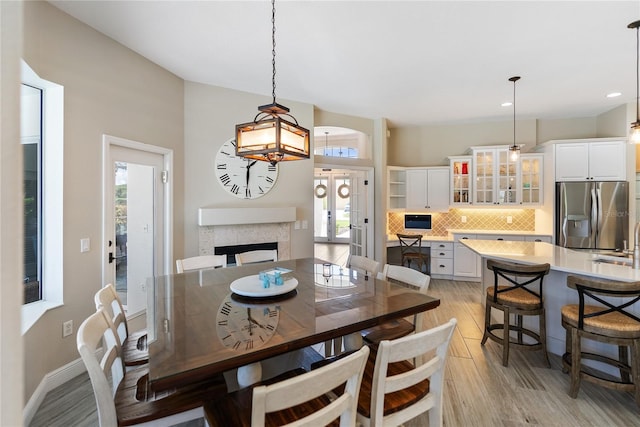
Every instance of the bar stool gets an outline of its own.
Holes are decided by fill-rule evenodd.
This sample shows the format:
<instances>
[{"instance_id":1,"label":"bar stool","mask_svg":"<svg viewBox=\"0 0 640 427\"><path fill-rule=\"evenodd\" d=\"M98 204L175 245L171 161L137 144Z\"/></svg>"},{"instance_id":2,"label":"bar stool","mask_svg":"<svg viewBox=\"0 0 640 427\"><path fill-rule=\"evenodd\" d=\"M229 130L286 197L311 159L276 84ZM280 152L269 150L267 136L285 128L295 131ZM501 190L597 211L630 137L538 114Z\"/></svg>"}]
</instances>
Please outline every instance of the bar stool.
<instances>
[{"instance_id":1,"label":"bar stool","mask_svg":"<svg viewBox=\"0 0 640 427\"><path fill-rule=\"evenodd\" d=\"M637 405L640 406L640 318L627 309L640 301L640 281L628 282L572 276L567 276L567 286L578 291L579 304L569 304L561 307L562 325L566 330L566 351L562 358L564 372L570 372L570 384L569 395L573 398L577 397L582 379L613 389L632 392ZM618 346L618 359L599 354L582 351L581 342L582 338ZM585 366L582 362L583 358L595 361L602 366L610 365L619 370L619 379L613 375L604 375L598 370ZM590 302L597 302L597 305L585 304L585 298ZM629 348L632 352L629 360Z\"/></svg>"},{"instance_id":2,"label":"bar stool","mask_svg":"<svg viewBox=\"0 0 640 427\"><path fill-rule=\"evenodd\" d=\"M550 264L527 265L505 262L489 259L486 266L494 272L494 285L486 290L485 331L481 342L483 346L488 338L499 343L503 346L503 366L507 367L510 347L533 351L541 349L547 366L550 367L546 346L545 311L543 293L543 277L549 273ZM539 316L539 333L524 327L523 322L523 316ZM491 323L491 308L503 311L503 323ZM496 335L493 331L499 329L503 330L502 336ZM511 325L510 315L514 315L516 323ZM517 332L517 337L511 337L511 331ZM532 339L524 340L524 334Z\"/></svg>"}]
</instances>

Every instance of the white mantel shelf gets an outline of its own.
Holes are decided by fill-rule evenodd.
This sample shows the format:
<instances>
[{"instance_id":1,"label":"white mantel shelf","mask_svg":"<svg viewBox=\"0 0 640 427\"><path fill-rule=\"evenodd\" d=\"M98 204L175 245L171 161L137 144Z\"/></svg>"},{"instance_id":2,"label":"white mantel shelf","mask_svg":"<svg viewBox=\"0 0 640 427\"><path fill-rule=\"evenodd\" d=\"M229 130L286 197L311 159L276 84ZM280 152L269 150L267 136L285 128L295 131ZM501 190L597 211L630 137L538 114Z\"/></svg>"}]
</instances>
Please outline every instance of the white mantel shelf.
<instances>
[{"instance_id":1,"label":"white mantel shelf","mask_svg":"<svg viewBox=\"0 0 640 427\"><path fill-rule=\"evenodd\" d=\"M294 222L296 219L296 207L284 207L266 208L262 207L260 208L200 208L198 214L198 226L205 226L232 225L255 224L279 223Z\"/></svg>"}]
</instances>

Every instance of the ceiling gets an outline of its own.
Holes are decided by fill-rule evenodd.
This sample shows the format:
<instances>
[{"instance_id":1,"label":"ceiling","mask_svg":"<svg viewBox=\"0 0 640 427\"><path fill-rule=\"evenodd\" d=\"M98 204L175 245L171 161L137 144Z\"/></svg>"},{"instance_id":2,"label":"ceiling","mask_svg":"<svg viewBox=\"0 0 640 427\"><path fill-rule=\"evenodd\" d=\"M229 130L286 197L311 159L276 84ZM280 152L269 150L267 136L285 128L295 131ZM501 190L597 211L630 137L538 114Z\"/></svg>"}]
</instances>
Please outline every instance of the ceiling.
<instances>
[{"instance_id":1,"label":"ceiling","mask_svg":"<svg viewBox=\"0 0 640 427\"><path fill-rule=\"evenodd\" d=\"M387 118L393 127L513 120L513 107L501 107L502 103L514 99L514 85L507 78L516 75L523 77L516 85L516 114L518 119L552 119L595 116L636 99L636 30L627 29L627 24L640 18L640 1L323 1L276 1L276 100L286 105L288 100L308 103L326 111L374 119ZM265 104L271 99L271 5L269 1L51 1L55 6L186 80L266 95ZM623 92L618 98L606 98L609 92Z\"/></svg>"}]
</instances>

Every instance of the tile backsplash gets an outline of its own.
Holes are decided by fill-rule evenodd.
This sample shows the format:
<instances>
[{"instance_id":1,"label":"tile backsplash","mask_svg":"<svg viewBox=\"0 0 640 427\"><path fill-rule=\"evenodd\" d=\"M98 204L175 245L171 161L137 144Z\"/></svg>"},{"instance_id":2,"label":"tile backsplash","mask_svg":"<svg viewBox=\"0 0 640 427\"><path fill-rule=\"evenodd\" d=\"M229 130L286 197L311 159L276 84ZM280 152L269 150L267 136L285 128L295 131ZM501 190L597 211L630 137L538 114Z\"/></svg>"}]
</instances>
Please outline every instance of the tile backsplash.
<instances>
[{"instance_id":1,"label":"tile backsplash","mask_svg":"<svg viewBox=\"0 0 640 427\"><path fill-rule=\"evenodd\" d=\"M475 230L484 229L488 230L521 231L535 231L535 209L452 209L445 213L432 213L432 230L430 234L434 236L447 236L447 229L471 229ZM402 233L408 231L404 229L404 212L389 212L387 215L387 230L388 234ZM512 218L512 223L507 223L508 215ZM466 223L462 222L462 216L466 216Z\"/></svg>"}]
</instances>

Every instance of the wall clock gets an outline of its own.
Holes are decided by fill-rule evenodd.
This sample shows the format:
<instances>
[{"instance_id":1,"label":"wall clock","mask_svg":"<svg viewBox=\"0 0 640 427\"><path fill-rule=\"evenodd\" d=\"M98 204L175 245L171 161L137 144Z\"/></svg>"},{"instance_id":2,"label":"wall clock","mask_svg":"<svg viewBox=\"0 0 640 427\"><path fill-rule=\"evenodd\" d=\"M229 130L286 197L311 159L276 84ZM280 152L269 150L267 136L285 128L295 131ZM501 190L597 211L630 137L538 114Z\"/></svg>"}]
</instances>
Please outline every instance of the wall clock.
<instances>
[{"instance_id":1,"label":"wall clock","mask_svg":"<svg viewBox=\"0 0 640 427\"><path fill-rule=\"evenodd\" d=\"M236 149L236 141L232 138L227 141L221 146L216 155L215 161L216 175L218 181L225 190L236 197L246 199L253 199L261 197L270 191L275 184L278 176L278 164L273 165L268 162L250 159L246 159L235 155Z\"/></svg>"},{"instance_id":2,"label":"wall clock","mask_svg":"<svg viewBox=\"0 0 640 427\"><path fill-rule=\"evenodd\" d=\"M223 301L218 310L216 318L216 325L218 338L224 346L241 351L246 351L261 347L272 337L275 332L279 319L279 307L271 305L247 304L235 301L228 295Z\"/></svg>"}]
</instances>

